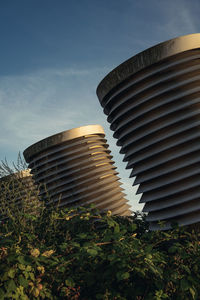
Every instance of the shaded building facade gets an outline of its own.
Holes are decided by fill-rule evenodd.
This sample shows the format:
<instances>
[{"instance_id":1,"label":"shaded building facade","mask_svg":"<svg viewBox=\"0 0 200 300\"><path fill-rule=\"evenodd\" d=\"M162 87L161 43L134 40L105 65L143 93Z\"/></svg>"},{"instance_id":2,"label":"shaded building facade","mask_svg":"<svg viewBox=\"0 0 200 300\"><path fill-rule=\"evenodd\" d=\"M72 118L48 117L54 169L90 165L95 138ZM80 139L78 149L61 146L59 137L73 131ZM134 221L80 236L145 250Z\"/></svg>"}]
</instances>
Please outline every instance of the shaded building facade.
<instances>
[{"instance_id":1,"label":"shaded building facade","mask_svg":"<svg viewBox=\"0 0 200 300\"><path fill-rule=\"evenodd\" d=\"M145 204L143 211L148 213L147 221L149 221L151 230L160 229L160 221L164 221L163 229L169 229L173 221L183 225L187 225L200 222L200 88L200 34L194 34L176 38L162 43L148 49L127 60L112 71L102 80L97 89L97 95L112 130L126 162L127 168L132 170L130 176L135 178L134 185L139 185L137 193L142 193L140 202Z\"/></svg>"}]
</instances>

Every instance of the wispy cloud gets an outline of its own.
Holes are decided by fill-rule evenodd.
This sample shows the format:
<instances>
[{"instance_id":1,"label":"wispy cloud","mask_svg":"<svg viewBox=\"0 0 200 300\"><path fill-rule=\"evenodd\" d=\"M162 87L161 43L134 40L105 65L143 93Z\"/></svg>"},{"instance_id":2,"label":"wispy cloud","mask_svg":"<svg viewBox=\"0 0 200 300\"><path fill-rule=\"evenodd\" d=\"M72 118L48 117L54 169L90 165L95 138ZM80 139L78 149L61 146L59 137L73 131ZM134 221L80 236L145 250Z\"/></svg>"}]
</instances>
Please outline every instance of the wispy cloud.
<instances>
[{"instance_id":1,"label":"wispy cloud","mask_svg":"<svg viewBox=\"0 0 200 300\"><path fill-rule=\"evenodd\" d=\"M4 77L0 79L0 141L2 146L20 148L19 150L40 139L60 131L69 129L73 127L80 126L88 123L101 121L102 116L101 109L95 94L95 70L78 70L74 69L64 70L45 70L24 76Z\"/></svg>"},{"instance_id":2,"label":"wispy cloud","mask_svg":"<svg viewBox=\"0 0 200 300\"><path fill-rule=\"evenodd\" d=\"M198 32L198 28L197 23L195 19L196 13L195 15L194 8L192 2L183 0L175 0L173 1L167 1L163 6L163 14L166 18L166 22L162 23L160 26L160 30L162 34L172 37L194 33Z\"/></svg>"}]
</instances>

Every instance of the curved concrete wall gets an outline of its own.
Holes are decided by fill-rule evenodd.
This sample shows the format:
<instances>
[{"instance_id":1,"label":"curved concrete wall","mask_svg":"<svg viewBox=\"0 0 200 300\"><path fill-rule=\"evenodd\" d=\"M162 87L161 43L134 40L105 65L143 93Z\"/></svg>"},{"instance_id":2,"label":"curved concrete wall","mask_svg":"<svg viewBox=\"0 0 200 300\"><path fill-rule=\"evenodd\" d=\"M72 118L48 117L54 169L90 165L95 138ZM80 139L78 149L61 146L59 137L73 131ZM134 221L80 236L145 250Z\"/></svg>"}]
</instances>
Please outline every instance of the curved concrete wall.
<instances>
[{"instance_id":1,"label":"curved concrete wall","mask_svg":"<svg viewBox=\"0 0 200 300\"><path fill-rule=\"evenodd\" d=\"M150 229L155 230L160 228L159 221L165 221L164 229L170 228L170 223L175 221L182 225L192 224L200 221L200 34L193 34L173 39L157 45L142 52L123 63L104 78L97 88L97 94L104 111L108 116L108 121L119 146L121 146L121 153L125 154L124 159L127 163L127 169L132 169L130 177L136 177L133 185L140 184L137 193L143 193L140 202L145 204L143 211L148 212L148 220L150 224Z\"/></svg>"},{"instance_id":2,"label":"curved concrete wall","mask_svg":"<svg viewBox=\"0 0 200 300\"><path fill-rule=\"evenodd\" d=\"M0 204L1 208L0 213L0 219L3 219L7 217L7 212L8 207L12 214L15 214L18 207L19 211L22 206L24 211L25 210L30 213L35 211L35 209L39 206L37 186L35 184L29 169L20 171L4 177L0 178L0 191L1 189L0 198Z\"/></svg>"},{"instance_id":3,"label":"curved concrete wall","mask_svg":"<svg viewBox=\"0 0 200 300\"><path fill-rule=\"evenodd\" d=\"M113 161L105 139L105 135L102 127L98 125L89 125L65 131L49 137L31 146L24 151L24 156L30 168L36 182L40 184L45 184L51 200L55 202L60 201L60 206L81 206L93 204L101 210L111 210L114 214L118 214L123 216L131 214L127 200L125 200L123 190L120 186L119 178L117 175L116 168ZM46 197L45 189L41 186L40 191L40 195Z\"/></svg>"}]
</instances>

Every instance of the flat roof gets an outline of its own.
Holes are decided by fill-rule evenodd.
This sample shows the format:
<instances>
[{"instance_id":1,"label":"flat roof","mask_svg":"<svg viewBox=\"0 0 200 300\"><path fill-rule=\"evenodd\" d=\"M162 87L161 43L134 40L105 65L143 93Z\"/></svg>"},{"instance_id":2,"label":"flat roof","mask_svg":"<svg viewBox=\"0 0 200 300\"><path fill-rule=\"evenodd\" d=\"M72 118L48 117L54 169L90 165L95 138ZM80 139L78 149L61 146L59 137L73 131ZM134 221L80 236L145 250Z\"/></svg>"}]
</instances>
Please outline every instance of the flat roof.
<instances>
[{"instance_id":1,"label":"flat roof","mask_svg":"<svg viewBox=\"0 0 200 300\"><path fill-rule=\"evenodd\" d=\"M115 87L124 80L135 73L151 65L160 61L161 60L179 53L195 49L200 48L200 33L197 33L178 37L158 44L143 51L127 60L111 71L99 84L96 92L99 99L101 103L108 92Z\"/></svg>"},{"instance_id":2,"label":"flat roof","mask_svg":"<svg viewBox=\"0 0 200 300\"><path fill-rule=\"evenodd\" d=\"M29 162L30 157L37 154L46 149L53 146L60 144L60 143L74 139L88 135L95 134L101 134L105 135L103 127L100 125L85 125L87 126L83 126L64 131L53 135L39 141L30 146L24 150L23 154L27 162L28 160Z\"/></svg>"}]
</instances>

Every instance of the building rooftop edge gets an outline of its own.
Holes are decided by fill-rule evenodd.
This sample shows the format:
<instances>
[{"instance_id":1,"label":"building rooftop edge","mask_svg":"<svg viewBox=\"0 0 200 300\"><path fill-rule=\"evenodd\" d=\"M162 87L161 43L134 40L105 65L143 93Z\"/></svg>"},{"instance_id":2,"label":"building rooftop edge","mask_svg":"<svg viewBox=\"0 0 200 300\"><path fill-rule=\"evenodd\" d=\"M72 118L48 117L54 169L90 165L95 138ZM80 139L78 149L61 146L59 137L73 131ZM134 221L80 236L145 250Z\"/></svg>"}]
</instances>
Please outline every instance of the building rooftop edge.
<instances>
[{"instance_id":1,"label":"building rooftop edge","mask_svg":"<svg viewBox=\"0 0 200 300\"><path fill-rule=\"evenodd\" d=\"M21 179L26 177L30 177L31 176L32 178L32 174L30 173L31 169L28 168L28 169L18 171L11 173L11 174L0 177L0 181L1 181L14 177L18 179Z\"/></svg>"},{"instance_id":2,"label":"building rooftop edge","mask_svg":"<svg viewBox=\"0 0 200 300\"><path fill-rule=\"evenodd\" d=\"M85 125L87 126L83 126L64 131L58 133L41 140L33 144L24 150L23 154L26 161L29 162L31 156L35 155L48 148L54 146L63 142L67 141L87 135L94 134L101 134L105 135L104 128L100 125Z\"/></svg>"},{"instance_id":3,"label":"building rooftop edge","mask_svg":"<svg viewBox=\"0 0 200 300\"><path fill-rule=\"evenodd\" d=\"M96 92L101 104L106 95L110 90L116 86L121 82L133 74L161 60L176 54L189 50L200 48L200 33L194 33L196 34L191 34L178 37L166 41L153 46L141 52L122 63L105 76L98 86Z\"/></svg>"}]
</instances>

